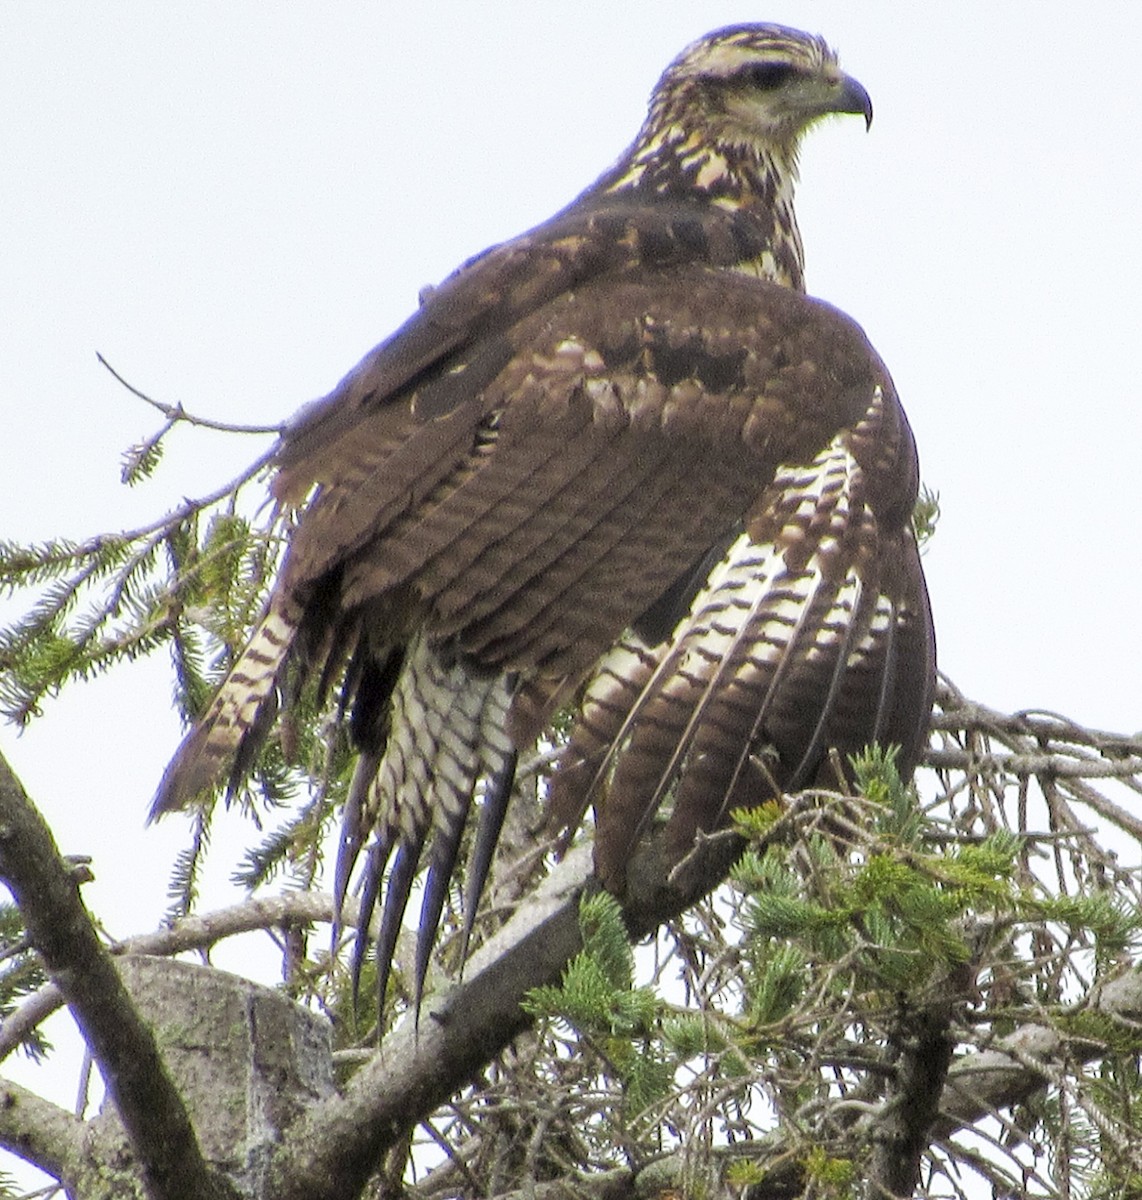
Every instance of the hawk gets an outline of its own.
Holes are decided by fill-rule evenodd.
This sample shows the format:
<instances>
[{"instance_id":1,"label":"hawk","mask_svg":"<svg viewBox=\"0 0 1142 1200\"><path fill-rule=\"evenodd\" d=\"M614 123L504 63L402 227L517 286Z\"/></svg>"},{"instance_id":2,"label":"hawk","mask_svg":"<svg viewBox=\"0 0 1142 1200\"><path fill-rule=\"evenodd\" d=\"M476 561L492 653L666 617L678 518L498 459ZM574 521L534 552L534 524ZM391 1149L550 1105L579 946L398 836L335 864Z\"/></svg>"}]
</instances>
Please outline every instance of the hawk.
<instances>
[{"instance_id":1,"label":"hawk","mask_svg":"<svg viewBox=\"0 0 1142 1200\"><path fill-rule=\"evenodd\" d=\"M368 838L362 897L366 918L388 876L377 948L381 995L415 877L427 866L417 950L417 1000L466 827L475 827L467 863L466 920L470 928L511 792L517 757L566 708L571 732L549 786L556 823L572 828L594 806L597 875L619 892L630 853L658 811L668 809L665 838L677 858L735 807L814 782L832 750L846 756L873 741L897 744L905 773L916 764L933 699L934 643L926 589L910 521L919 483L915 443L888 373L858 325L804 292L803 251L792 204L800 136L825 114L873 115L868 95L821 39L772 24L726 27L693 43L664 72L635 143L600 179L546 223L471 260L423 298L419 309L324 398L301 410L280 437L274 490L279 503L301 513L262 620L205 714L187 736L161 782L151 815L179 808L247 771L280 706L308 682L342 691L359 757L345 813L334 886L339 904Z\"/></svg>"}]
</instances>

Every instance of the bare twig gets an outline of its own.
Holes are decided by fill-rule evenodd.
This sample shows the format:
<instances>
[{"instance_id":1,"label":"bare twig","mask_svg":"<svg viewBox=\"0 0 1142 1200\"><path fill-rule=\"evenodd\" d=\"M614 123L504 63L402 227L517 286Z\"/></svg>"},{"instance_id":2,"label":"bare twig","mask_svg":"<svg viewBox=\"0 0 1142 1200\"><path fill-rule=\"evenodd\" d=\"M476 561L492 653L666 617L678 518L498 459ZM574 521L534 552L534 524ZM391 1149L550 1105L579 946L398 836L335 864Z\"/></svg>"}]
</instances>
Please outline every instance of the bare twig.
<instances>
[{"instance_id":1,"label":"bare twig","mask_svg":"<svg viewBox=\"0 0 1142 1200\"><path fill-rule=\"evenodd\" d=\"M102 354L97 352L97 360L121 385L134 395L161 413L169 423L184 422L200 427L227 433L264 435L269 434L280 434L284 428L284 423L269 425L251 425L224 422L191 414L179 404L173 406L157 400L149 396L130 383L112 367Z\"/></svg>"},{"instance_id":2,"label":"bare twig","mask_svg":"<svg viewBox=\"0 0 1142 1200\"><path fill-rule=\"evenodd\" d=\"M1053 797L1056 813L1061 814L1070 802L1080 803L1136 839L1142 840L1142 820L1093 785L1107 781L1142 796L1142 734L1123 734L1087 728L1059 714L1037 710L1003 713L968 699L945 678L941 682L932 721L933 743L924 755L924 764L941 773L959 773L964 779L956 786L980 797L997 796L1005 786L1021 787L1021 808L1025 810L1027 781L1035 780L1048 801Z\"/></svg>"}]
</instances>

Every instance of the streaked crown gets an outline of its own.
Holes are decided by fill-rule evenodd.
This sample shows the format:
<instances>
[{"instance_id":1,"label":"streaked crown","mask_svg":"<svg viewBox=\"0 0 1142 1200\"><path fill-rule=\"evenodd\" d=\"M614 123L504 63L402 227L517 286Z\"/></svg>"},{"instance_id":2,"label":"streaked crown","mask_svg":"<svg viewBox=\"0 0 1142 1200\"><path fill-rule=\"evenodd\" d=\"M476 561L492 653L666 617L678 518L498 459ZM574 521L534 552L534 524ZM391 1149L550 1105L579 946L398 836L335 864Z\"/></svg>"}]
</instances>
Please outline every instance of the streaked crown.
<instances>
[{"instance_id":1,"label":"streaked crown","mask_svg":"<svg viewBox=\"0 0 1142 1200\"><path fill-rule=\"evenodd\" d=\"M821 38L777 25L743 25L723 29L703 37L684 50L665 71L654 92L645 131L652 128L662 131L678 123L692 130L702 126L711 142L768 149L789 148L812 121L830 113L861 113L871 123L872 103L862 84L840 71L836 55Z\"/></svg>"}]
</instances>

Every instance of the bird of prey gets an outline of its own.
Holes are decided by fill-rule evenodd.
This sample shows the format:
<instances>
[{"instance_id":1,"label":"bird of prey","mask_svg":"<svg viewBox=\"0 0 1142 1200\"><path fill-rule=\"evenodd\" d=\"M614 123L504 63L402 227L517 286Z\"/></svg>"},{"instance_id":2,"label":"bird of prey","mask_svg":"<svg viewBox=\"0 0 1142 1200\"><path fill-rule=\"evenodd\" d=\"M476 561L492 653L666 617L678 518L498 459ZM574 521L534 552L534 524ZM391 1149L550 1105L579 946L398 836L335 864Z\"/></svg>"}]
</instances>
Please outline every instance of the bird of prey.
<instances>
[{"instance_id":1,"label":"bird of prey","mask_svg":"<svg viewBox=\"0 0 1142 1200\"><path fill-rule=\"evenodd\" d=\"M594 806L597 875L618 892L631 851L658 811L669 811L665 837L677 858L735 807L814 782L831 750L845 757L873 741L897 744L905 773L915 765L927 728L935 670L930 609L910 520L919 485L915 444L889 375L859 326L835 309L804 294L803 251L792 205L799 140L810 125L826 114L873 115L869 98L821 39L776 25L726 27L693 43L663 73L636 141L593 185L546 223L465 263L326 397L304 408L286 428L277 450L276 499L301 513L263 618L208 710L184 741L160 785L152 813L181 808L209 789L242 779L282 704L307 683L341 690L360 757L346 809L334 885L340 901L368 838L363 895L366 917L388 877L377 949L382 993L415 876L427 867L414 983L418 997L470 815L465 918L471 922L511 793L516 760L561 709L571 711L571 735L549 785L557 822L573 826Z\"/></svg>"}]
</instances>

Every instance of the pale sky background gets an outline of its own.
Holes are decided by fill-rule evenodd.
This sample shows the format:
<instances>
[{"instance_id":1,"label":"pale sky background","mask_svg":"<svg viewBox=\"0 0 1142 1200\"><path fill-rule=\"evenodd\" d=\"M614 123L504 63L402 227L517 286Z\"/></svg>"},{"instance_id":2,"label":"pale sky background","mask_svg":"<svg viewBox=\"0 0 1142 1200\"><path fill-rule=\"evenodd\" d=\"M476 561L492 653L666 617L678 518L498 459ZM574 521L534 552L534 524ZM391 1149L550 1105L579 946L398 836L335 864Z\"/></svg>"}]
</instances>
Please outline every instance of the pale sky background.
<instances>
[{"instance_id":1,"label":"pale sky background","mask_svg":"<svg viewBox=\"0 0 1142 1200\"><path fill-rule=\"evenodd\" d=\"M60 5L4 0L0 31L0 537L24 540L126 529L226 480L265 446L191 430L178 435L155 482L129 492L117 482L121 451L156 428L160 418L122 390L95 362L97 350L144 392L204 415L236 422L275 422L327 390L415 307L417 293L474 253L543 220L603 171L634 136L660 70L690 40L722 24L764 18L823 33L872 95L877 116L868 135L858 118L830 121L805 143L798 210L807 253L809 289L859 320L892 370L918 439L924 480L940 493L944 517L926 560L942 666L969 695L999 708L1054 708L1092 725L1131 732L1142 726L1142 543L1138 530L1142 336L1137 280L1142 264L1142 143L1138 78L1142 4L967 1L941 5L812 0L648 2L223 5L135 3ZM115 936L152 929L163 909L169 865L185 834L179 819L143 831L147 801L178 739L165 654L64 695L26 734L0 726L0 742L66 851L93 855L97 878L84 895ZM210 903L234 899L219 883ZM235 860L221 851L220 880Z\"/></svg>"}]
</instances>

